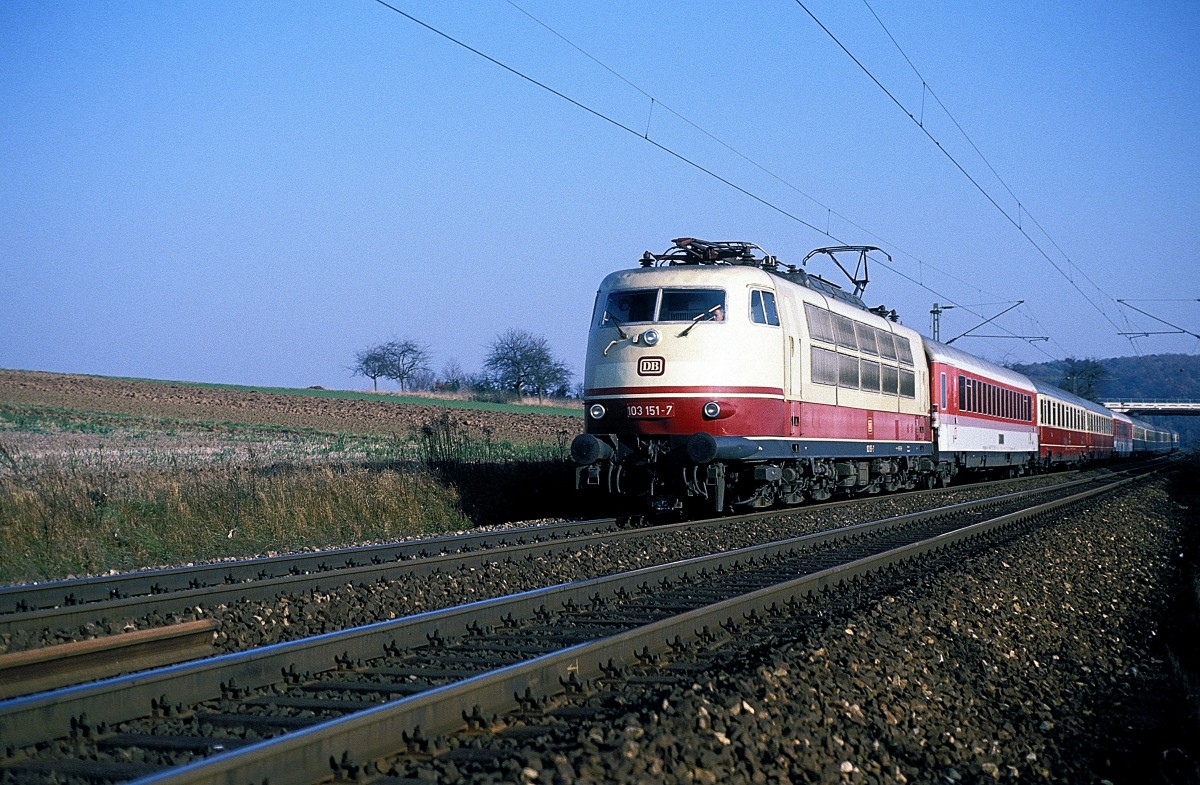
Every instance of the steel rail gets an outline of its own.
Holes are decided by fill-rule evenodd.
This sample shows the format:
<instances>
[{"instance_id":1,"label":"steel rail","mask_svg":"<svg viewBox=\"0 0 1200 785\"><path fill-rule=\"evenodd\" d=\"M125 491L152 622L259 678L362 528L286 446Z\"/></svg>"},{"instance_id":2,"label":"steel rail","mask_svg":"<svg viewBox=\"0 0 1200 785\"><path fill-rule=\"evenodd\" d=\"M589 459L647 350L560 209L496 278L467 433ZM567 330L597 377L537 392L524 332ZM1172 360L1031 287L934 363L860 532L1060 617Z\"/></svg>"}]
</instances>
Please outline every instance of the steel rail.
<instances>
[{"instance_id":1,"label":"steel rail","mask_svg":"<svg viewBox=\"0 0 1200 785\"><path fill-rule=\"evenodd\" d=\"M151 705L198 703L221 696L223 684L253 689L279 683L283 672L313 673L336 669L338 662L375 659L388 647L408 649L427 645L433 636L460 636L479 626L501 626L507 618L530 618L551 603L587 605L595 597L635 593L663 577L723 569L736 569L753 560L804 550L947 516L966 514L1030 495L1028 490L796 537L764 544L471 603L309 638L234 653L95 683L0 702L0 737L10 746L25 746L69 735L73 721L85 713L92 724L111 724L146 716ZM1045 492L1062 487L1049 485ZM1065 484L1073 487L1084 481Z\"/></svg>"},{"instance_id":2,"label":"steel rail","mask_svg":"<svg viewBox=\"0 0 1200 785\"><path fill-rule=\"evenodd\" d=\"M0 616L65 606L75 606L137 596L149 596L210 586L225 586L272 578L288 577L304 573L318 573L474 549L500 547L532 537L540 539L575 536L581 532L611 531L618 528L618 518L565 522L484 532L468 533L390 543L160 569L142 570L120 574L0 587Z\"/></svg>"},{"instance_id":3,"label":"steel rail","mask_svg":"<svg viewBox=\"0 0 1200 785\"><path fill-rule=\"evenodd\" d=\"M989 520L803 576L588 643L584 643L358 713L137 780L140 785L214 785L277 780L283 771L292 783L320 782L331 774L331 762L346 761L363 764L403 751L404 739L453 732L464 727L464 717L499 714L517 709L523 701L545 699L563 692L568 683L589 680L648 653L660 654L669 650L674 639L685 636L716 641L730 634L725 625L733 626L752 615L771 613L772 607L868 576L986 535L1110 491L1133 481L1128 479Z\"/></svg>"},{"instance_id":4,"label":"steel rail","mask_svg":"<svg viewBox=\"0 0 1200 785\"><path fill-rule=\"evenodd\" d=\"M0 655L0 699L37 692L200 658L213 654L213 639L218 623L214 620L200 620Z\"/></svg>"}]
</instances>

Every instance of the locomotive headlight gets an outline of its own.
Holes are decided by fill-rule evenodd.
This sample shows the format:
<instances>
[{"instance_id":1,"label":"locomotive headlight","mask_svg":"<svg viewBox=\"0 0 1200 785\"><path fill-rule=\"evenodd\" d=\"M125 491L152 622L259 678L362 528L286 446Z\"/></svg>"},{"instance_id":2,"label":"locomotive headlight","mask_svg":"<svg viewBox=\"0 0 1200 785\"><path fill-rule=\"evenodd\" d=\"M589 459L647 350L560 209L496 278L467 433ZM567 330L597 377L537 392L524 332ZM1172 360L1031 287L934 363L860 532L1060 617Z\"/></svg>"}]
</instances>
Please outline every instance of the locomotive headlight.
<instances>
[{"instance_id":1,"label":"locomotive headlight","mask_svg":"<svg viewBox=\"0 0 1200 785\"><path fill-rule=\"evenodd\" d=\"M641 337L643 343L647 346L654 346L660 341L660 335L658 331L654 329L650 329L643 333Z\"/></svg>"},{"instance_id":2,"label":"locomotive headlight","mask_svg":"<svg viewBox=\"0 0 1200 785\"><path fill-rule=\"evenodd\" d=\"M705 404L702 410L703 416L709 419L715 419L719 417L721 413L721 408L719 403L715 401L712 401Z\"/></svg>"},{"instance_id":3,"label":"locomotive headlight","mask_svg":"<svg viewBox=\"0 0 1200 785\"><path fill-rule=\"evenodd\" d=\"M599 420L605 416L606 410L603 405L597 403L590 406L588 410L588 414L592 419Z\"/></svg>"}]
</instances>

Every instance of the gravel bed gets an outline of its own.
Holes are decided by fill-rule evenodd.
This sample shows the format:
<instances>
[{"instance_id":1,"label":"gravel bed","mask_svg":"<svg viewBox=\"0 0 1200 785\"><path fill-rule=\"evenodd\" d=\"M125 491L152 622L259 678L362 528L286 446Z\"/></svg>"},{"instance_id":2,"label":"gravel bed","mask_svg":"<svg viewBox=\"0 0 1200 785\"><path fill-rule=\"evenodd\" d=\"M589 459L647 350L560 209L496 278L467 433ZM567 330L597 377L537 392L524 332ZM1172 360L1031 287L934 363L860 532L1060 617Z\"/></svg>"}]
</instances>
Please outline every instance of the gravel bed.
<instances>
[{"instance_id":1,"label":"gravel bed","mask_svg":"<svg viewBox=\"0 0 1200 785\"><path fill-rule=\"evenodd\" d=\"M1196 696L1178 688L1198 674L1185 672L1195 642L1177 629L1182 567L1192 564L1198 515L1170 497L1165 479L1094 503L1052 526L903 582L871 586L784 630L766 627L695 659L708 667L671 685L630 686L593 700L606 714L593 721L559 723L535 741L441 740L451 748L467 745L493 750L493 759L452 754L395 774L426 782L613 783L949 783L962 782L1187 783L1200 781ZM1197 601L1194 574L1186 584L1190 603Z\"/></svg>"}]
</instances>

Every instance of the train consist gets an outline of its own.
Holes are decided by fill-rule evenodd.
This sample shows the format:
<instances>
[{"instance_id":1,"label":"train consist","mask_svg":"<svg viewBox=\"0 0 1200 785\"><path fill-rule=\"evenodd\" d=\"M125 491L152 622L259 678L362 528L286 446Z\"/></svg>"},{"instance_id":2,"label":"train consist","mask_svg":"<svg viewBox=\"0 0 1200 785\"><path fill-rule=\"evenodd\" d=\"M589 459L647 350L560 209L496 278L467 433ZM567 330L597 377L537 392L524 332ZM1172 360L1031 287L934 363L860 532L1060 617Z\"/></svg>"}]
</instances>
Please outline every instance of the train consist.
<instances>
[{"instance_id":1,"label":"train consist","mask_svg":"<svg viewBox=\"0 0 1200 785\"><path fill-rule=\"evenodd\" d=\"M571 443L578 487L644 499L653 510L668 511L690 505L716 512L829 499L834 493L870 493L944 485L963 472L1015 475L1110 458L1170 451L1177 447L1178 436L923 336L897 322L894 312L864 305L868 253L879 249L863 246L816 249L797 266L783 264L754 244L679 238L665 254L645 253L638 268L608 274L600 286L590 327L585 369L585 431ZM815 255L830 258L853 284L852 292L803 269ZM853 272L843 262L847 253L858 256Z\"/></svg>"}]
</instances>

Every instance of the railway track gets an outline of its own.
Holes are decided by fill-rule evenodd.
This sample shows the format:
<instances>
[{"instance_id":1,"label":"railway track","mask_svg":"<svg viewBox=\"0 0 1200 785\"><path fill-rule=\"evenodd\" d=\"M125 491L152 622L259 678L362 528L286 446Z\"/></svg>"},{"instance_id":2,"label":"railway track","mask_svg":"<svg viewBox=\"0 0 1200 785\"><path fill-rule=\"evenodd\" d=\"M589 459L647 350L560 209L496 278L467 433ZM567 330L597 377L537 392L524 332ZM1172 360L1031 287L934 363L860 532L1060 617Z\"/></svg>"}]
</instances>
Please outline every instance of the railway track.
<instances>
[{"instance_id":1,"label":"railway track","mask_svg":"<svg viewBox=\"0 0 1200 785\"><path fill-rule=\"evenodd\" d=\"M430 755L425 738L464 727L490 728L504 712L537 713L593 679L697 642L708 645L737 633L737 628L787 614L815 593L1001 533L1132 481L1091 479L1068 489L1061 486L1034 494L1021 492L483 601L370 626L0 703L0 735L9 747L0 774L15 782L60 781L85 769L117 781L172 782L317 781L326 777L367 772L372 761L389 756Z\"/></svg>"},{"instance_id":2,"label":"railway track","mask_svg":"<svg viewBox=\"0 0 1200 785\"><path fill-rule=\"evenodd\" d=\"M0 587L0 635L15 635L37 629L60 629L96 624L107 618L110 623L191 611L195 608L241 600L256 600L283 592L317 592L349 582L374 580L407 571L431 571L495 557L502 548L510 556L546 545L561 547L570 539L570 547L632 529L647 532L670 530L671 526L638 526L625 519L605 518L455 535L401 542L151 570L41 583ZM775 511L779 516L798 511L825 510L859 504L865 499L856 499ZM903 497L936 499L965 488L954 488L912 492ZM973 485L968 489L981 491L1021 481L1004 480ZM757 514L712 520L709 525L762 516ZM682 527L706 524L696 522L673 525Z\"/></svg>"},{"instance_id":3,"label":"railway track","mask_svg":"<svg viewBox=\"0 0 1200 785\"><path fill-rule=\"evenodd\" d=\"M31 598L17 601L18 587L6 591L9 607L25 607L67 597L63 604L0 615L0 633L7 635L12 652L0 655L0 698L124 673L153 664L160 665L322 633L334 626L352 626L463 601L463 582L476 583L475 597L498 595L503 574L486 581L484 572L510 572L508 566L536 559L555 567L543 580L527 577L517 589L565 581L602 568L593 553L620 541L657 537L677 551L685 537L706 529L723 533L726 549L835 525L825 518L852 520L870 510L909 511L946 499L978 498L998 488L1012 489L1057 481L1070 474L890 496L870 497L787 511L656 526L635 526L613 519L565 523L342 550L62 582L31 588ZM56 683L31 669L23 650L94 638L85 658L72 643L59 646L74 666L59 665ZM154 644L153 659L127 657L106 649L121 650L131 630L141 635L158 629L163 641ZM216 648L197 649L193 639L176 632L205 620L219 620ZM288 628L259 629L272 608L287 615L303 608L304 619ZM444 594L434 602L412 596L436 589ZM136 588L142 592L134 597L119 596ZM576 572L562 566L579 562ZM663 547L658 560L670 555ZM738 525L748 530L736 535Z\"/></svg>"}]
</instances>

